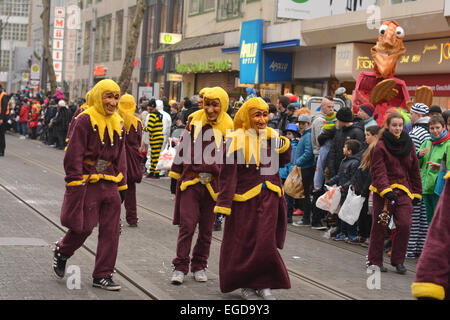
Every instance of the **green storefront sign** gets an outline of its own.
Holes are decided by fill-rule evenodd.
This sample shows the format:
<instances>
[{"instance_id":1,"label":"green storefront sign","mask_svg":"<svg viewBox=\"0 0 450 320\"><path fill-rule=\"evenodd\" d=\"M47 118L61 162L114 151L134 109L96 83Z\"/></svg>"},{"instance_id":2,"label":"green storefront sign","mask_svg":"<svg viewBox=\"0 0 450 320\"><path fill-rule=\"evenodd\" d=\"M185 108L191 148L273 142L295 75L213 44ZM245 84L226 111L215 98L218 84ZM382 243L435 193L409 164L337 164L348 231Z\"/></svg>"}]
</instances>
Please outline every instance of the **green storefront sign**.
<instances>
[{"instance_id":1,"label":"green storefront sign","mask_svg":"<svg viewBox=\"0 0 450 320\"><path fill-rule=\"evenodd\" d=\"M232 65L231 60L224 60L220 61L213 61L201 62L182 64L178 64L176 67L176 73L184 73L207 72L228 71L232 70Z\"/></svg>"}]
</instances>

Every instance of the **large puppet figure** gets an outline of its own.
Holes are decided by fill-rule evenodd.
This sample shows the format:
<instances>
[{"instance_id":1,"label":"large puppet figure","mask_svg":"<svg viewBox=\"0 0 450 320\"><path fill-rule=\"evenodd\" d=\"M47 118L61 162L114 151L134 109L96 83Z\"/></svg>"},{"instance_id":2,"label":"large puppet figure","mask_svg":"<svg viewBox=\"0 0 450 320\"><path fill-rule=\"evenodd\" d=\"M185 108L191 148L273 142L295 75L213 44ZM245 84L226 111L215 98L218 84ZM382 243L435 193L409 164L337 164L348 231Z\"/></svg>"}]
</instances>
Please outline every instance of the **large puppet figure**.
<instances>
[{"instance_id":1,"label":"large puppet figure","mask_svg":"<svg viewBox=\"0 0 450 320\"><path fill-rule=\"evenodd\" d=\"M355 92L353 96L353 106L357 106L369 102L376 106L376 110L373 116L381 127L385 119L385 114L387 110L393 107L398 107L408 111L412 104L406 84L403 80L394 77L397 64L402 56L406 51L403 41L405 34L404 29L395 21L384 21L380 27L378 40L375 46L371 48L371 55L374 61L373 72L361 72L356 83ZM430 105L432 97L432 91L430 87L422 86L416 90L415 102L421 102Z\"/></svg>"}]
</instances>

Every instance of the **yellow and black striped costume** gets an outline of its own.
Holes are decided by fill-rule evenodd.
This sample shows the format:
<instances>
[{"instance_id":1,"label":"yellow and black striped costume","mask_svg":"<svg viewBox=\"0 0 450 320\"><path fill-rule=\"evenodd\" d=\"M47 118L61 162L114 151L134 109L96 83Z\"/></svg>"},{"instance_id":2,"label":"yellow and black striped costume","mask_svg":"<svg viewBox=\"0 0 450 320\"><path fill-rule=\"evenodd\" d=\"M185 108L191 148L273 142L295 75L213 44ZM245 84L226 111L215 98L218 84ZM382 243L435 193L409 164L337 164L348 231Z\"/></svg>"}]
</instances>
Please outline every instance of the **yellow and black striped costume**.
<instances>
[{"instance_id":1,"label":"yellow and black striped costume","mask_svg":"<svg viewBox=\"0 0 450 320\"><path fill-rule=\"evenodd\" d=\"M160 154L164 139L163 130L163 124L162 120L163 118L162 114L157 111L150 113L147 127L142 128L144 131L149 133L149 143L151 150L151 158L150 175L159 176L160 171L156 171L156 166L157 166Z\"/></svg>"}]
</instances>

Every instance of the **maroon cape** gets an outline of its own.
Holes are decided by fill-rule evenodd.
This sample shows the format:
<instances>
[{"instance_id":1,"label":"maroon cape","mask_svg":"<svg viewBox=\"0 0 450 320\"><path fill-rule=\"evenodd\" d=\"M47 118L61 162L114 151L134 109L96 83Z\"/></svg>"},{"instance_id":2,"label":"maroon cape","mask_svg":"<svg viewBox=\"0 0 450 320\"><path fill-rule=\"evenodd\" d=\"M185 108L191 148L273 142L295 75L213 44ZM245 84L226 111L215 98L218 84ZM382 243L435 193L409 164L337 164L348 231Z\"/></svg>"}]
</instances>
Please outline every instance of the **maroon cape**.
<instances>
[{"instance_id":1,"label":"maroon cape","mask_svg":"<svg viewBox=\"0 0 450 320\"><path fill-rule=\"evenodd\" d=\"M283 249L287 227L286 204L285 197L263 186L267 185L274 189L273 185L282 190L282 183L278 171L271 175L262 175L260 170L271 165L271 163L263 165L259 168L254 164L236 164L238 158L242 156L242 150L239 150L228 156L234 158L233 164L229 164L232 159L228 159L221 172L219 180L219 194L216 206L224 208L231 208L231 215L226 217L220 256L219 273L221 291L225 293L241 288L262 289L266 288L277 289L290 289L290 281L287 270L277 248ZM245 202L232 201L235 194L241 195L263 183L262 191ZM279 155L279 167L283 167L291 160L291 145L287 150Z\"/></svg>"},{"instance_id":2,"label":"maroon cape","mask_svg":"<svg viewBox=\"0 0 450 320\"><path fill-rule=\"evenodd\" d=\"M412 287L412 292L415 297L431 297L437 299L443 299L450 300L450 211L449 207L450 199L450 179L447 179L444 190L441 195L431 224L428 233L424 247L417 266L416 280Z\"/></svg>"}]
</instances>

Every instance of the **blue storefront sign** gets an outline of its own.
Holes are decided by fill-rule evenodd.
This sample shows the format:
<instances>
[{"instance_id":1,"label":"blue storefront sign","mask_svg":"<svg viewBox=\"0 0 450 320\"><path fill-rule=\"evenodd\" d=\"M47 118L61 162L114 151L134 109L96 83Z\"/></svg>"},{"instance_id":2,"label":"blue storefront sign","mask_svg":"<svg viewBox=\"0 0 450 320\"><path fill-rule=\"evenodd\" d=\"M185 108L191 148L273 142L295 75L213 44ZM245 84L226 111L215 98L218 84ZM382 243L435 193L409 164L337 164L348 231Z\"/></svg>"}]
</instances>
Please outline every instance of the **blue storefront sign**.
<instances>
[{"instance_id":1,"label":"blue storefront sign","mask_svg":"<svg viewBox=\"0 0 450 320\"><path fill-rule=\"evenodd\" d=\"M265 62L264 63L264 82L287 82L292 80L292 53L270 52L265 52L264 55Z\"/></svg>"},{"instance_id":2,"label":"blue storefront sign","mask_svg":"<svg viewBox=\"0 0 450 320\"><path fill-rule=\"evenodd\" d=\"M240 49L240 83L245 84L258 84L262 82L262 52L263 30L263 19L258 19L249 21L243 22L241 26Z\"/></svg>"}]
</instances>

